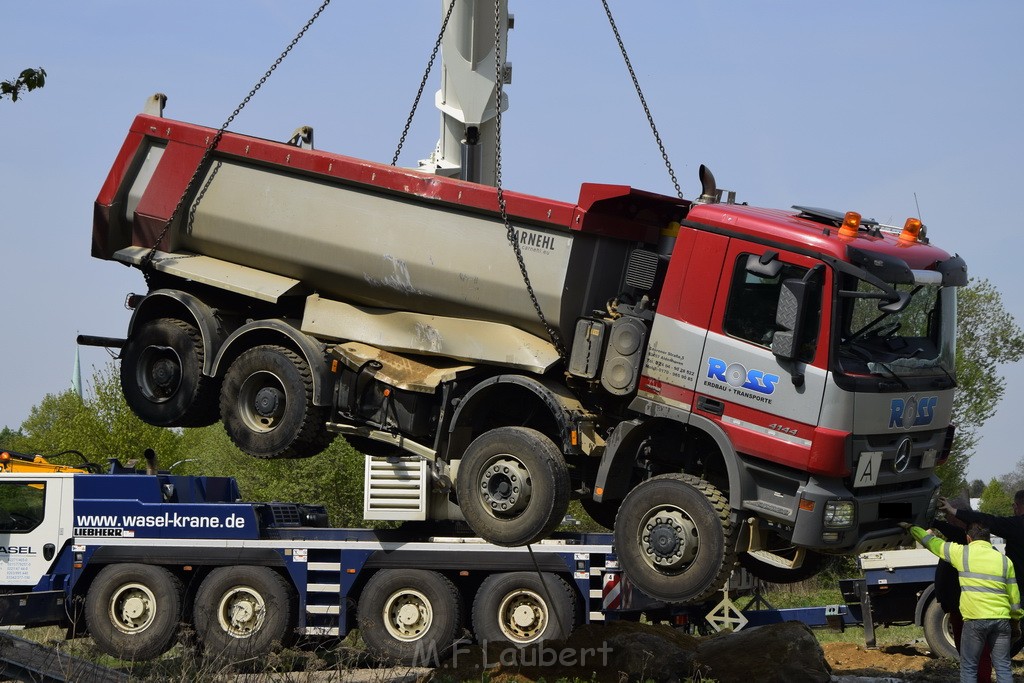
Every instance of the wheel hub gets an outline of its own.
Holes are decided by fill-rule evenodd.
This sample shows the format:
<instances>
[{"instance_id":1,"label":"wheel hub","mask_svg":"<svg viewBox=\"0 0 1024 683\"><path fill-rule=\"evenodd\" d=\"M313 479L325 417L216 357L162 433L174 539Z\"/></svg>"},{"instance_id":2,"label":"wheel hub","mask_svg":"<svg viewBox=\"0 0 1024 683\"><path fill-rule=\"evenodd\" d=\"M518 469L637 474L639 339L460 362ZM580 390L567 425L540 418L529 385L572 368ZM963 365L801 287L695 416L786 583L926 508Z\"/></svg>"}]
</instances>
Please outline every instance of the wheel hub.
<instances>
[{"instance_id":1,"label":"wheel hub","mask_svg":"<svg viewBox=\"0 0 1024 683\"><path fill-rule=\"evenodd\" d=\"M284 397L279 389L275 387L263 387L256 394L254 402L254 408L257 414L263 417L269 418L278 413L279 407L282 404Z\"/></svg>"},{"instance_id":2,"label":"wheel hub","mask_svg":"<svg viewBox=\"0 0 1024 683\"><path fill-rule=\"evenodd\" d=\"M151 378L154 385L164 391L171 391L178 386L180 378L180 368L178 364L172 360L164 358L155 362L151 368Z\"/></svg>"},{"instance_id":3,"label":"wheel hub","mask_svg":"<svg viewBox=\"0 0 1024 683\"><path fill-rule=\"evenodd\" d=\"M693 561L699 549L699 539L694 523L682 510L676 509L658 510L648 517L641 534L641 544L644 554L653 565L665 569L679 569Z\"/></svg>"},{"instance_id":4,"label":"wheel hub","mask_svg":"<svg viewBox=\"0 0 1024 683\"><path fill-rule=\"evenodd\" d=\"M535 613L533 609L526 605L518 605L514 611L512 617L514 624L521 629L525 629L533 626L537 621Z\"/></svg>"},{"instance_id":5,"label":"wheel hub","mask_svg":"<svg viewBox=\"0 0 1024 683\"><path fill-rule=\"evenodd\" d=\"M146 610L144 601L139 597L131 597L125 601L122 611L125 622L133 622L143 615Z\"/></svg>"},{"instance_id":6,"label":"wheel hub","mask_svg":"<svg viewBox=\"0 0 1024 683\"><path fill-rule=\"evenodd\" d=\"M235 638L248 638L262 627L266 614L266 604L261 595L249 587L243 586L237 586L225 593L220 602L218 616L221 627L227 634Z\"/></svg>"},{"instance_id":7,"label":"wheel hub","mask_svg":"<svg viewBox=\"0 0 1024 683\"><path fill-rule=\"evenodd\" d=\"M522 464L516 460L509 458L502 458L495 461L483 471L480 481L480 489L486 505L495 513L503 515L516 514L526 507L531 489L528 472Z\"/></svg>"}]
</instances>

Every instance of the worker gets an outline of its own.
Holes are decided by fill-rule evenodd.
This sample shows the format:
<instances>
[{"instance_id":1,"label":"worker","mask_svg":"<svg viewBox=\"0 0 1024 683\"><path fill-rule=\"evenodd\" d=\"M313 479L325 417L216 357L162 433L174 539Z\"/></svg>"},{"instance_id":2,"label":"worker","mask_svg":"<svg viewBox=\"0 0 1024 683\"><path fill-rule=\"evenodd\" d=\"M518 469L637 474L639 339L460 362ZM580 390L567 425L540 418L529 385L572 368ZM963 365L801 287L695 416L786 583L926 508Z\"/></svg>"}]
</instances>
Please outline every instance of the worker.
<instances>
[{"instance_id":1,"label":"worker","mask_svg":"<svg viewBox=\"0 0 1024 683\"><path fill-rule=\"evenodd\" d=\"M955 567L941 557L936 566L934 581L934 596L947 616L957 652L961 651L961 640L963 625L963 619L959 606L961 591L958 572ZM963 545L967 544L966 523L952 515L946 515L945 520L936 519L932 526L948 541ZM987 643L979 659L977 683L991 683L991 650ZM952 504L959 508L970 509L970 499L965 497L954 500Z\"/></svg>"},{"instance_id":2,"label":"worker","mask_svg":"<svg viewBox=\"0 0 1024 683\"><path fill-rule=\"evenodd\" d=\"M938 557L947 561L957 569L961 591L959 608L964 620L960 654L960 683L975 683L978 679L978 665L984 646L989 644L997 683L1012 683L1010 648L1011 641L1020 634L1019 622L1023 614L1013 564L1001 553L992 547L989 529L977 524L968 525L966 545L945 541L933 531L902 523L918 542Z\"/></svg>"},{"instance_id":3,"label":"worker","mask_svg":"<svg viewBox=\"0 0 1024 683\"><path fill-rule=\"evenodd\" d=\"M967 524L976 523L986 526L996 536L1003 538L1006 544L1005 549L1006 554L1013 564L1017 576L1024 576L1024 490L1018 490L1013 496L1013 516L997 516L972 510L960 501L955 507L945 498L939 498L939 507L948 517L953 517ZM1011 648L1011 656L1017 654L1024 646L1024 638L1017 638Z\"/></svg>"}]
</instances>

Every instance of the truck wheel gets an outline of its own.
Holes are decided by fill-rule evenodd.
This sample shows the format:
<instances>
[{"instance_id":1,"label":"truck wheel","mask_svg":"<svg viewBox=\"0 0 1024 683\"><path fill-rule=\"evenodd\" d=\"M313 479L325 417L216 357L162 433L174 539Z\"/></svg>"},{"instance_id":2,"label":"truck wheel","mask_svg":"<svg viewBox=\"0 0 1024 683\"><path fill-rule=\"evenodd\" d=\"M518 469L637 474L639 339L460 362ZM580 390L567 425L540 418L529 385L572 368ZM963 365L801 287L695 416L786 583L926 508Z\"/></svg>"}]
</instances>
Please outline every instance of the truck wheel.
<instances>
[{"instance_id":1,"label":"truck wheel","mask_svg":"<svg viewBox=\"0 0 1024 683\"><path fill-rule=\"evenodd\" d=\"M168 650L175 644L181 613L182 584L171 572L162 567L138 564L118 564L105 566L95 578L86 595L85 617L89 631L99 649L108 655L128 661L153 659Z\"/></svg>"},{"instance_id":2,"label":"truck wheel","mask_svg":"<svg viewBox=\"0 0 1024 683\"><path fill-rule=\"evenodd\" d=\"M700 602L724 586L735 564L733 527L729 519L729 503L718 489L702 479L686 474L666 474L649 479L631 490L623 501L615 522L614 545L623 572L629 576L633 585L651 597L668 602Z\"/></svg>"},{"instance_id":3,"label":"truck wheel","mask_svg":"<svg viewBox=\"0 0 1024 683\"><path fill-rule=\"evenodd\" d=\"M269 568L256 566L233 566L214 569L201 584L196 594L193 613L197 636L208 654L232 660L240 660L267 654L277 646L287 646L293 643L297 621L297 601L291 586L283 577Z\"/></svg>"},{"instance_id":4,"label":"truck wheel","mask_svg":"<svg viewBox=\"0 0 1024 683\"><path fill-rule=\"evenodd\" d=\"M519 647L536 642L566 640L575 628L576 604L574 591L562 578L550 573L516 572L489 575L481 585L475 597L472 613L473 629L478 643L485 647L490 643L511 643Z\"/></svg>"},{"instance_id":5,"label":"truck wheel","mask_svg":"<svg viewBox=\"0 0 1024 683\"><path fill-rule=\"evenodd\" d=\"M484 433L472 442L461 459L456 480L456 489L459 505L469 526L486 541L503 546L521 546L536 542L548 535L560 524L568 508L570 485L568 470L560 451L550 439L538 431L522 427L502 427Z\"/></svg>"},{"instance_id":6,"label":"truck wheel","mask_svg":"<svg viewBox=\"0 0 1024 683\"><path fill-rule=\"evenodd\" d=\"M438 572L423 570L381 570L372 576L363 590L357 605L357 621L362 639L371 651L382 658L405 665L438 666L459 635L461 628L461 602L459 593L450 580Z\"/></svg>"},{"instance_id":7,"label":"truck wheel","mask_svg":"<svg viewBox=\"0 0 1024 683\"><path fill-rule=\"evenodd\" d=\"M952 659L959 659L949 620L948 614L944 612L938 600L933 599L927 608L923 618L923 628L926 641L933 653L941 657Z\"/></svg>"},{"instance_id":8,"label":"truck wheel","mask_svg":"<svg viewBox=\"0 0 1024 683\"><path fill-rule=\"evenodd\" d=\"M225 375L221 391L220 408L225 428L231 439L242 451L259 458L309 457L320 452L330 443L331 435L326 429L327 409L313 404L313 383L309 364L298 354L282 346L267 345L255 347L244 352L233 362Z\"/></svg>"},{"instance_id":9,"label":"truck wheel","mask_svg":"<svg viewBox=\"0 0 1024 683\"><path fill-rule=\"evenodd\" d=\"M790 584L810 579L826 569L832 560L832 556L806 549L803 562L800 567L793 569L788 569L771 564L763 560L755 553L744 552L738 553L737 558L740 564L755 577L766 582L778 584ZM782 550L772 550L771 552L788 559L793 557L796 550L795 546Z\"/></svg>"},{"instance_id":10,"label":"truck wheel","mask_svg":"<svg viewBox=\"0 0 1024 683\"><path fill-rule=\"evenodd\" d=\"M204 351L201 336L196 327L178 319L164 318L150 321L144 324L129 338L121 356L120 375L122 390L128 405L138 417L148 424L164 427L197 427L211 425L218 420L216 384L214 378L203 375Z\"/></svg>"}]
</instances>

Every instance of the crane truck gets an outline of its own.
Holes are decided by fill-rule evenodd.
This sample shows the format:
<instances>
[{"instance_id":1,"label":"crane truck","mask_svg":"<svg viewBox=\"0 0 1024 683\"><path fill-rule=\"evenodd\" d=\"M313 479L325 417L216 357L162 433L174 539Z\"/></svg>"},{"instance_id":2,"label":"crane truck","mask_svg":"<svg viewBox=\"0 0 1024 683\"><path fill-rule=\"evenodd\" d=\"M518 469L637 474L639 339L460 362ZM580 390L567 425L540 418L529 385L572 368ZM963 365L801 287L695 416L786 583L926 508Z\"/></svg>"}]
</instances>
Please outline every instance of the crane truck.
<instances>
[{"instance_id":1,"label":"crane truck","mask_svg":"<svg viewBox=\"0 0 1024 683\"><path fill-rule=\"evenodd\" d=\"M464 519L478 535L497 545L518 546L542 540L560 522L572 497L613 532L619 560L637 587L658 600L698 601L720 589L737 561L764 579L786 582L814 574L827 556L895 548L905 537L897 522L929 519L938 495L935 468L948 457L951 443L957 289L968 282L965 262L932 243L918 218L893 227L852 212L802 205L787 210L751 207L719 189L710 170L700 167L701 194L689 200L620 185L583 183L574 203L503 191L484 170L495 157L496 119L508 103L502 85L512 71L494 67L506 44L509 15L501 0L497 41L469 40L494 28L494 3L457 1L443 38L442 141L421 169L407 169L313 149L305 128L288 141L273 141L166 118L164 96L154 96L133 123L95 202L91 255L143 270L147 289L126 299L132 314L119 356L123 394L135 413L149 424L185 428L221 422L240 449L259 458L311 456L342 434L365 454L370 519Z\"/></svg>"},{"instance_id":2,"label":"crane truck","mask_svg":"<svg viewBox=\"0 0 1024 683\"><path fill-rule=\"evenodd\" d=\"M156 658L178 642L182 624L190 625L205 653L233 662L259 656L298 640L342 638L356 627L369 650L384 661L432 667L448 659L467 631L479 644L498 646L506 659L527 646L553 647L552 642L565 641L577 625L614 619L671 618L673 608L627 590L611 549L611 534L563 534L531 548L494 546L453 527L448 537L422 525L382 530L330 528L322 505L243 502L234 478L171 474L148 459L145 471L112 459L106 471L70 470L37 457L32 467L14 453L15 468L0 470L0 626L61 626L72 637L90 636L102 652L127 661ZM601 666L600 654L593 649L593 665Z\"/></svg>"}]
</instances>

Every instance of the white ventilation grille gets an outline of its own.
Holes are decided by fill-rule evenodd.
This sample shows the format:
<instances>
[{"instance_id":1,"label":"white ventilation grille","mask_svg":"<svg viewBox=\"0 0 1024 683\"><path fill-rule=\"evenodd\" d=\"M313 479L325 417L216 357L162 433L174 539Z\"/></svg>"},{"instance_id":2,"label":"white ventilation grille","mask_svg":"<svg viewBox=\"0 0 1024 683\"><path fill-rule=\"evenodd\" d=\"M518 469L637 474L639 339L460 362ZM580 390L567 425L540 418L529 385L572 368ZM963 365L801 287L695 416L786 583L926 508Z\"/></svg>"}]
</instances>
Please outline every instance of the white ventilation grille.
<instances>
[{"instance_id":1,"label":"white ventilation grille","mask_svg":"<svg viewBox=\"0 0 1024 683\"><path fill-rule=\"evenodd\" d=\"M427 516L427 502L429 491L429 481L428 462L424 459L414 456L389 457L365 456L365 466L364 519L369 520L425 520Z\"/></svg>"}]
</instances>

